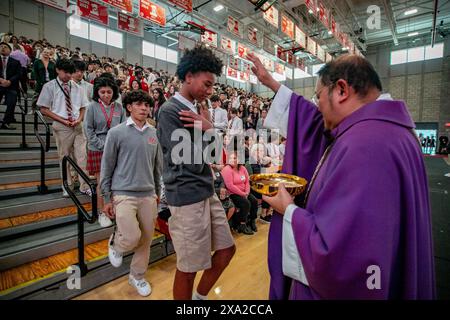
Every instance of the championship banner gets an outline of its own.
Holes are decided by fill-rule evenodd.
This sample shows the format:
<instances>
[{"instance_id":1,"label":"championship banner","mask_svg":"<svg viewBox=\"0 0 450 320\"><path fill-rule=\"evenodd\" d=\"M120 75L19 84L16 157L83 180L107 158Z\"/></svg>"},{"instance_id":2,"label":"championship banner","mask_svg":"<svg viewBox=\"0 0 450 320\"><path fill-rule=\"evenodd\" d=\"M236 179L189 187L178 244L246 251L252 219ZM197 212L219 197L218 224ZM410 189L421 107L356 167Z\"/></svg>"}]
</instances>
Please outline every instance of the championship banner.
<instances>
[{"instance_id":1,"label":"championship banner","mask_svg":"<svg viewBox=\"0 0 450 320\"><path fill-rule=\"evenodd\" d=\"M276 28L278 29L279 21L279 13L277 9L273 6L271 6L268 10L263 13L263 18L272 25Z\"/></svg>"},{"instance_id":2,"label":"championship banner","mask_svg":"<svg viewBox=\"0 0 450 320\"><path fill-rule=\"evenodd\" d=\"M139 5L139 16L143 18L161 26L165 26L166 22L165 9L159 5L155 4L148 0L140 0Z\"/></svg>"},{"instance_id":3,"label":"championship banner","mask_svg":"<svg viewBox=\"0 0 450 320\"><path fill-rule=\"evenodd\" d=\"M243 72L246 72L250 74L251 72L251 70L252 64L242 61L242 68Z\"/></svg>"},{"instance_id":4,"label":"championship banner","mask_svg":"<svg viewBox=\"0 0 450 320\"><path fill-rule=\"evenodd\" d=\"M301 46L302 48L306 48L307 44L306 38L306 34L297 26L295 26L295 42Z\"/></svg>"},{"instance_id":5,"label":"championship banner","mask_svg":"<svg viewBox=\"0 0 450 320\"><path fill-rule=\"evenodd\" d=\"M336 36L337 32L336 34L337 29L336 22L334 17L331 13L330 16L330 29L332 32L332 34Z\"/></svg>"},{"instance_id":6,"label":"championship banner","mask_svg":"<svg viewBox=\"0 0 450 320\"><path fill-rule=\"evenodd\" d=\"M263 40L263 49L267 52L272 55L275 55L275 41L274 41L269 38L265 36Z\"/></svg>"},{"instance_id":7,"label":"championship banner","mask_svg":"<svg viewBox=\"0 0 450 320\"><path fill-rule=\"evenodd\" d=\"M77 6L78 6L81 17L87 18L103 24L108 26L108 9L107 7L94 2L89 0L77 0Z\"/></svg>"},{"instance_id":8,"label":"championship banner","mask_svg":"<svg viewBox=\"0 0 450 320\"><path fill-rule=\"evenodd\" d=\"M313 11L313 14L316 14L317 11L316 0L305 0L305 4L307 7L309 9Z\"/></svg>"},{"instance_id":9,"label":"championship banner","mask_svg":"<svg viewBox=\"0 0 450 320\"><path fill-rule=\"evenodd\" d=\"M249 49L240 43L238 43L238 53L239 57L244 58L242 59L247 59L247 54L249 53Z\"/></svg>"},{"instance_id":10,"label":"championship banner","mask_svg":"<svg viewBox=\"0 0 450 320\"><path fill-rule=\"evenodd\" d=\"M265 68L270 71L273 72L274 70L274 64L275 64L273 60L264 57L263 61L262 61Z\"/></svg>"},{"instance_id":11,"label":"championship banner","mask_svg":"<svg viewBox=\"0 0 450 320\"><path fill-rule=\"evenodd\" d=\"M67 0L36 0L36 1L52 7L63 11L66 12L67 12L68 4Z\"/></svg>"},{"instance_id":12,"label":"championship banner","mask_svg":"<svg viewBox=\"0 0 450 320\"><path fill-rule=\"evenodd\" d=\"M234 56L229 56L229 61L228 66L233 69L237 70L241 69L239 67L239 59L232 57Z\"/></svg>"},{"instance_id":13,"label":"championship banner","mask_svg":"<svg viewBox=\"0 0 450 320\"><path fill-rule=\"evenodd\" d=\"M305 71L306 68L304 59L298 58L296 62L296 68L301 69L303 71Z\"/></svg>"},{"instance_id":14,"label":"championship banner","mask_svg":"<svg viewBox=\"0 0 450 320\"><path fill-rule=\"evenodd\" d=\"M239 72L239 78L241 81L245 81L246 82L250 80L250 74L246 72Z\"/></svg>"},{"instance_id":15,"label":"championship banner","mask_svg":"<svg viewBox=\"0 0 450 320\"><path fill-rule=\"evenodd\" d=\"M282 60L285 61L287 60L287 55L285 50L284 52L284 49L280 46L278 46L277 49L277 57Z\"/></svg>"},{"instance_id":16,"label":"championship banner","mask_svg":"<svg viewBox=\"0 0 450 320\"><path fill-rule=\"evenodd\" d=\"M133 9L132 0L104 0L102 1L108 4L121 10L128 11L126 12L132 13L133 11Z\"/></svg>"},{"instance_id":17,"label":"championship banner","mask_svg":"<svg viewBox=\"0 0 450 320\"><path fill-rule=\"evenodd\" d=\"M249 27L248 30L247 34L247 38L252 44L257 45L258 45L258 43L257 32L251 27Z\"/></svg>"},{"instance_id":18,"label":"championship banner","mask_svg":"<svg viewBox=\"0 0 450 320\"><path fill-rule=\"evenodd\" d=\"M288 64L293 65L294 65L295 59L295 57L292 51L288 51L287 54L287 60Z\"/></svg>"},{"instance_id":19,"label":"championship banner","mask_svg":"<svg viewBox=\"0 0 450 320\"><path fill-rule=\"evenodd\" d=\"M242 32L241 32L243 27L239 22L238 20L230 16L228 16L227 30L231 33L239 37L241 37Z\"/></svg>"},{"instance_id":20,"label":"championship banner","mask_svg":"<svg viewBox=\"0 0 450 320\"><path fill-rule=\"evenodd\" d=\"M319 45L317 45L317 55L318 59L322 61L323 62L325 62L326 61L325 52L323 48Z\"/></svg>"},{"instance_id":21,"label":"championship banner","mask_svg":"<svg viewBox=\"0 0 450 320\"><path fill-rule=\"evenodd\" d=\"M170 0L168 1L179 7L190 13L191 13L193 8L192 1L193 0Z\"/></svg>"},{"instance_id":22,"label":"championship banner","mask_svg":"<svg viewBox=\"0 0 450 320\"><path fill-rule=\"evenodd\" d=\"M294 24L292 20L286 16L287 15L282 14L281 19L281 31L289 37L289 38L294 39Z\"/></svg>"},{"instance_id":23,"label":"championship banner","mask_svg":"<svg viewBox=\"0 0 450 320\"><path fill-rule=\"evenodd\" d=\"M317 45L316 43L312 38L308 37L307 48L306 48L311 54L316 55L317 53Z\"/></svg>"},{"instance_id":24,"label":"championship banner","mask_svg":"<svg viewBox=\"0 0 450 320\"><path fill-rule=\"evenodd\" d=\"M132 34L137 35L142 37L143 35L143 29L142 22L140 19L132 17L122 13L123 12L118 12L118 29Z\"/></svg>"},{"instance_id":25,"label":"championship banner","mask_svg":"<svg viewBox=\"0 0 450 320\"><path fill-rule=\"evenodd\" d=\"M250 77L249 82L252 84L258 85L256 84L258 84L258 80L256 76L252 74L250 74Z\"/></svg>"},{"instance_id":26,"label":"championship banner","mask_svg":"<svg viewBox=\"0 0 450 320\"><path fill-rule=\"evenodd\" d=\"M281 64L277 63L275 63L275 72L281 75L285 75L285 66Z\"/></svg>"},{"instance_id":27,"label":"championship banner","mask_svg":"<svg viewBox=\"0 0 450 320\"><path fill-rule=\"evenodd\" d=\"M222 36L221 39L221 49L227 53L231 55L234 55L236 52L236 42L233 40L232 40L229 38Z\"/></svg>"},{"instance_id":28,"label":"championship banner","mask_svg":"<svg viewBox=\"0 0 450 320\"><path fill-rule=\"evenodd\" d=\"M204 34L201 35L201 41L206 44L210 45L217 48L217 37L218 37L216 33L208 31L205 30Z\"/></svg>"},{"instance_id":29,"label":"championship banner","mask_svg":"<svg viewBox=\"0 0 450 320\"><path fill-rule=\"evenodd\" d=\"M329 23L328 18L329 12L325 7L322 2L320 2L319 7L319 19L326 28L330 27L329 26Z\"/></svg>"},{"instance_id":30,"label":"championship banner","mask_svg":"<svg viewBox=\"0 0 450 320\"><path fill-rule=\"evenodd\" d=\"M228 77L235 78L237 79L238 77L238 71L232 68L228 67L227 69L227 73Z\"/></svg>"}]
</instances>

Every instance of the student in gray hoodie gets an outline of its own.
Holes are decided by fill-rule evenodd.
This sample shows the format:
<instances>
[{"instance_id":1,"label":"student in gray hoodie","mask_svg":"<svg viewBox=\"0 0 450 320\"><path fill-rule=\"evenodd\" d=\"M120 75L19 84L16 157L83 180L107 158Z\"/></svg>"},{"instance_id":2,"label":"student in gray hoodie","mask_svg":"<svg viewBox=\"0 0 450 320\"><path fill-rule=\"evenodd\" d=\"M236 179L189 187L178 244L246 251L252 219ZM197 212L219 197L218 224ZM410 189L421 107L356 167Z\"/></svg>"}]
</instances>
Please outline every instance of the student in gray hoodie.
<instances>
[{"instance_id":1,"label":"student in gray hoodie","mask_svg":"<svg viewBox=\"0 0 450 320\"><path fill-rule=\"evenodd\" d=\"M200 103L212 94L213 86L216 82L216 76L220 76L223 64L213 53L210 49L203 47L198 47L186 51L177 68L177 74L182 83L181 90L166 102L160 110L158 128L158 136L161 144L164 157L163 177L166 190L166 196L171 214L169 221L169 229L177 256L177 269L174 282L173 293L174 299L206 299L208 293L232 258L235 252L234 242L223 207L214 190L213 175L210 166L202 159L198 165L194 160L195 154L199 155L203 152L194 141L196 136L202 136L202 132L213 128L208 109L201 110ZM172 158L172 152L178 143L178 139L172 139L172 133L179 128L190 137L189 143L191 152L189 161L180 163ZM205 270L196 291L192 294L196 272ZM196 125L201 124L201 129Z\"/></svg>"},{"instance_id":2,"label":"student in gray hoodie","mask_svg":"<svg viewBox=\"0 0 450 320\"><path fill-rule=\"evenodd\" d=\"M83 125L85 134L87 139L87 170L89 174L95 176L97 180L97 194L100 195L100 169L104 146L107 134L110 129L125 121L125 111L120 103L116 102L119 93L119 89L114 80L107 77L100 77L94 80L93 100L87 108ZM103 199L99 195L97 204L100 212L99 219L100 226L107 227L112 225L112 221L103 214Z\"/></svg>"},{"instance_id":3,"label":"student in gray hoodie","mask_svg":"<svg viewBox=\"0 0 450 320\"><path fill-rule=\"evenodd\" d=\"M140 90L131 92L124 98L123 103L130 115L127 121L109 130L104 148L101 166L101 190L105 201L104 212L110 218L115 218L117 226L116 232L111 236L109 243L109 260L114 267L119 267L122 263L123 253L130 251L134 251L130 269L129 282L143 296L148 296L151 292L151 287L144 277L149 264L150 250L154 229L154 223L157 213L157 204L160 194L160 183L162 167L162 155L155 128L148 125L146 120L150 111L151 99L147 93Z\"/></svg>"}]
</instances>

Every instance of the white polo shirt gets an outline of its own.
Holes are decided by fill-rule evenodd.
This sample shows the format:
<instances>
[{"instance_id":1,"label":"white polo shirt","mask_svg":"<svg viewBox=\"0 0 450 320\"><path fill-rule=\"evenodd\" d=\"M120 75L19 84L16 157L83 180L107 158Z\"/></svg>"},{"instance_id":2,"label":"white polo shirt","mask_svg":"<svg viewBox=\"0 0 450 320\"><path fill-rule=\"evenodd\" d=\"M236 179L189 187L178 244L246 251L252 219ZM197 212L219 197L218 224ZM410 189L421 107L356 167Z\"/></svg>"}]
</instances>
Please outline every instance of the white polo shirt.
<instances>
[{"instance_id":1,"label":"white polo shirt","mask_svg":"<svg viewBox=\"0 0 450 320\"><path fill-rule=\"evenodd\" d=\"M51 111L64 119L68 119L67 107L66 106L65 96L63 92L59 86L57 80L63 89L64 87L62 81L61 82L57 76L57 78L49 82L44 85L38 99L37 104L40 107L47 107ZM72 116L74 119L78 119L81 109L86 107L89 103L89 102L83 89L78 85L74 81L70 80L69 83L71 101L72 109Z\"/></svg>"}]
</instances>

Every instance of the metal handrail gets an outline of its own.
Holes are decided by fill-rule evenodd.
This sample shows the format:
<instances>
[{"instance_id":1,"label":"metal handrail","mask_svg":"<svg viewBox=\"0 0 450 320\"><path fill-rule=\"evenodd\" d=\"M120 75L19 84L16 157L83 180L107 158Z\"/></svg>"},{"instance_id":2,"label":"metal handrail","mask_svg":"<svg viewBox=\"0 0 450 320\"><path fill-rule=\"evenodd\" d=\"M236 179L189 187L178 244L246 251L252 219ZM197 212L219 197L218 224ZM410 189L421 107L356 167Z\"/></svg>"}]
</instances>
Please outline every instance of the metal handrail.
<instances>
[{"instance_id":1,"label":"metal handrail","mask_svg":"<svg viewBox=\"0 0 450 320\"><path fill-rule=\"evenodd\" d=\"M22 142L20 146L23 149L27 148L26 139L26 128L25 119L28 112L28 99L24 91L20 87L20 93L24 99L24 104L23 108L21 104L18 104L19 108L20 108L22 113L21 114L22 123L21 127L22 131Z\"/></svg>"},{"instance_id":2,"label":"metal handrail","mask_svg":"<svg viewBox=\"0 0 450 320\"><path fill-rule=\"evenodd\" d=\"M98 217L96 187L97 189L97 183L95 180L91 180L76 163L73 159L68 156L64 156L62 163L62 167L63 185L65 190L77 208L78 240L78 265L82 276L86 275L88 271L84 256L84 220L91 224L96 222ZM92 208L92 212L90 215L83 206L73 191L69 186L67 178L67 168L68 162L78 174L89 186L92 193L91 200Z\"/></svg>"},{"instance_id":3,"label":"metal handrail","mask_svg":"<svg viewBox=\"0 0 450 320\"><path fill-rule=\"evenodd\" d=\"M40 144L41 152L41 183L38 189L39 193L44 194L48 192L48 188L45 184L45 152L48 152L50 148L50 128L44 118L42 114L38 109L34 113L34 133ZM44 124L46 132L45 133L45 143L39 132L38 125L38 120Z\"/></svg>"}]
</instances>

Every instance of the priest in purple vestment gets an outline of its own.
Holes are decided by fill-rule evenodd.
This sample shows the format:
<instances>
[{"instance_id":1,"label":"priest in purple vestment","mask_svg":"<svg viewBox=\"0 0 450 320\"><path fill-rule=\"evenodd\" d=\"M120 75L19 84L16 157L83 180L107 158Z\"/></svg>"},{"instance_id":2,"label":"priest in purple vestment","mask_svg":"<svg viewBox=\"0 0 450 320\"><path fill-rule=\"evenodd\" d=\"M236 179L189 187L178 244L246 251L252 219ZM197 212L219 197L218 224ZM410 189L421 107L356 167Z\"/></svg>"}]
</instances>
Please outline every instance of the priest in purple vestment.
<instances>
[{"instance_id":1,"label":"priest in purple vestment","mask_svg":"<svg viewBox=\"0 0 450 320\"><path fill-rule=\"evenodd\" d=\"M280 134L287 138L283 172L303 177L309 181L306 193L294 199L281 187L276 197L263 197L278 213L273 216L269 233L268 261L271 278L269 299L432 299L436 297L430 208L427 177L420 147L414 131L414 123L404 102L393 100L389 94L382 94L381 81L371 64L363 57L352 55L342 56L327 64L319 71L313 103L275 81L255 55L249 54L247 58L253 62L253 72L264 85L276 92L266 123L267 127L280 130Z\"/></svg>"}]
</instances>

